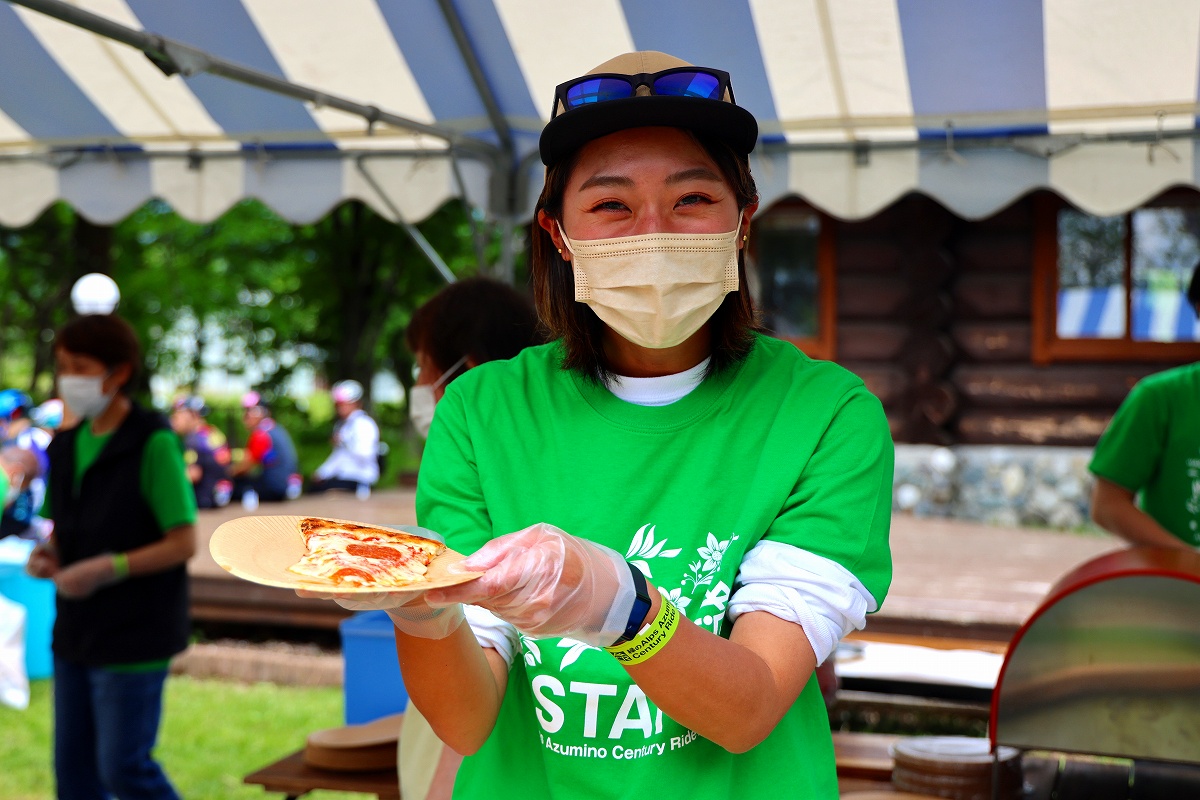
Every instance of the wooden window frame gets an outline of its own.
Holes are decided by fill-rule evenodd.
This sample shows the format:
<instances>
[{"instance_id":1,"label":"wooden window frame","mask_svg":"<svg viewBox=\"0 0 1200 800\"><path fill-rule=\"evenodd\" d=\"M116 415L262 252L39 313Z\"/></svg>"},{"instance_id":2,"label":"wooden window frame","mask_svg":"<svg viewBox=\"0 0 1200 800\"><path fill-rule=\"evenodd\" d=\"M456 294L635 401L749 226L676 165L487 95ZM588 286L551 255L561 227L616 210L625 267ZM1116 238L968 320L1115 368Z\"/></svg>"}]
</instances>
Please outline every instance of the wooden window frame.
<instances>
[{"instance_id":1,"label":"wooden window frame","mask_svg":"<svg viewBox=\"0 0 1200 800\"><path fill-rule=\"evenodd\" d=\"M1135 341L1132 337L1132 263L1131 254L1132 230L1128 231L1125 246L1125 335L1118 339L1061 339L1057 334L1058 258L1057 220L1059 211L1069 206L1065 201L1049 194L1035 198L1033 268L1031 307L1032 359L1035 364L1049 364L1061 361L1099 361L1184 362L1200 360L1200 342L1159 342Z\"/></svg>"},{"instance_id":2,"label":"wooden window frame","mask_svg":"<svg viewBox=\"0 0 1200 800\"><path fill-rule=\"evenodd\" d=\"M816 215L819 221L816 262L817 280L817 336L798 337L770 334L776 338L790 342L811 358L823 360L834 360L836 356L836 305L837 301L836 280L836 220L805 202L792 198L780 201L764 212L760 211L757 216L761 218L778 209L790 209L808 212ZM757 246L752 223L748 251L747 260L757 263Z\"/></svg>"}]
</instances>

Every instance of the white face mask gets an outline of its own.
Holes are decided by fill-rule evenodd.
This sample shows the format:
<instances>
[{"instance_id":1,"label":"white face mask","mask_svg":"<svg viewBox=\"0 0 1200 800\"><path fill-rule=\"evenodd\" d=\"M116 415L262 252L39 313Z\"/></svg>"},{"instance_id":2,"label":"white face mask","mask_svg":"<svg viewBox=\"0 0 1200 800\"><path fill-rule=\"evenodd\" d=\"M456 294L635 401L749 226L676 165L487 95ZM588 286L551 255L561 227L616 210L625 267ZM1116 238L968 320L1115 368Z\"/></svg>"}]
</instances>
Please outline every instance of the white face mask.
<instances>
[{"instance_id":1,"label":"white face mask","mask_svg":"<svg viewBox=\"0 0 1200 800\"><path fill-rule=\"evenodd\" d=\"M571 254L577 301L587 303L602 321L626 339L644 348L661 349L678 345L699 330L721 304L726 293L739 290L737 244L740 228L721 234L675 234L661 233L593 240L571 240L559 229Z\"/></svg>"},{"instance_id":2,"label":"white face mask","mask_svg":"<svg viewBox=\"0 0 1200 800\"><path fill-rule=\"evenodd\" d=\"M74 414L81 418L93 419L105 411L115 395L115 391L105 394L103 390L103 382L106 376L90 376L66 375L58 378L58 385L61 398Z\"/></svg>"},{"instance_id":3,"label":"white face mask","mask_svg":"<svg viewBox=\"0 0 1200 800\"><path fill-rule=\"evenodd\" d=\"M434 416L436 402L433 387L429 385L415 385L410 388L409 395L409 415L415 429L422 438L427 438Z\"/></svg>"},{"instance_id":4,"label":"white face mask","mask_svg":"<svg viewBox=\"0 0 1200 800\"><path fill-rule=\"evenodd\" d=\"M434 417L436 404L435 389L444 384L455 371L467 361L468 357L464 356L438 378L433 384L415 385L410 388L408 402L410 419L419 435L423 438L427 438Z\"/></svg>"}]
</instances>

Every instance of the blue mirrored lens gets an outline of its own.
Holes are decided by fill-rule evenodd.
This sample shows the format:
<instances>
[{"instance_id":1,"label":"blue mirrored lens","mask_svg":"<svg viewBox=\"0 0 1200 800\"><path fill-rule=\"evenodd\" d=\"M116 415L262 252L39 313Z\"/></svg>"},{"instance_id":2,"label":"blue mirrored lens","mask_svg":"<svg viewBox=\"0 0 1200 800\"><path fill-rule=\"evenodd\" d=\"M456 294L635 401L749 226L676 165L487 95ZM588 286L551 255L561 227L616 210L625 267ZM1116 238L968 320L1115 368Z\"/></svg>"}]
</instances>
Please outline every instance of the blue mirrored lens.
<instances>
[{"instance_id":1,"label":"blue mirrored lens","mask_svg":"<svg viewBox=\"0 0 1200 800\"><path fill-rule=\"evenodd\" d=\"M634 92L629 82L618 79L608 78L598 78L579 82L566 91L567 107L573 109L587 104L631 97Z\"/></svg>"},{"instance_id":2,"label":"blue mirrored lens","mask_svg":"<svg viewBox=\"0 0 1200 800\"><path fill-rule=\"evenodd\" d=\"M707 99L719 99L720 82L717 77L704 73L682 71L659 77L654 82L654 89L656 94L663 95L697 97Z\"/></svg>"}]
</instances>

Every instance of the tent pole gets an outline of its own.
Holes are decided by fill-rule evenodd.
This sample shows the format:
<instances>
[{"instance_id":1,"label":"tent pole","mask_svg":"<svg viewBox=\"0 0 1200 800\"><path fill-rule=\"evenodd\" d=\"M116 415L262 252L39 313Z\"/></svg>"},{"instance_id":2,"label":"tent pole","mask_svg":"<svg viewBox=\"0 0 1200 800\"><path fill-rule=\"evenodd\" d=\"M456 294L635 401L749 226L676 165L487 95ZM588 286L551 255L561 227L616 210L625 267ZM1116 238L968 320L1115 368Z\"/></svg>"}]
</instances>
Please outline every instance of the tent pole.
<instances>
[{"instance_id":1,"label":"tent pole","mask_svg":"<svg viewBox=\"0 0 1200 800\"><path fill-rule=\"evenodd\" d=\"M20 5L107 38L121 42L141 51L167 75L181 74L186 77L202 72L222 77L322 107L334 108L363 118L371 125L382 123L438 138L448 143L451 148L477 152L493 162L499 161L499 149L488 143L470 138L450 129L423 123L383 111L377 107L354 102L342 97L321 92L220 58L207 52L175 40L131 28L59 0L8 0L11 4Z\"/></svg>"},{"instance_id":2,"label":"tent pole","mask_svg":"<svg viewBox=\"0 0 1200 800\"><path fill-rule=\"evenodd\" d=\"M500 154L495 160L490 193L492 210L496 215L501 226L501 249L499 261L491 271L496 278L512 285L514 277L514 260L513 221L517 215L513 190L515 186L514 173L518 162L512 130L492 88L453 0L437 1L479 96L486 110L489 121L500 143ZM483 267L482 256L477 254Z\"/></svg>"},{"instance_id":3,"label":"tent pole","mask_svg":"<svg viewBox=\"0 0 1200 800\"><path fill-rule=\"evenodd\" d=\"M406 220L400 219L399 223L412 240L422 252L428 260L449 284L455 283L457 279L453 273L437 251L428 241L416 226Z\"/></svg>"},{"instance_id":4,"label":"tent pole","mask_svg":"<svg viewBox=\"0 0 1200 800\"><path fill-rule=\"evenodd\" d=\"M455 283L457 279L444 260L415 225L406 220L382 187L365 167L364 163L365 156L359 156L355 161L356 168L363 177L374 190L394 216L398 225L402 228L434 267L449 284Z\"/></svg>"},{"instance_id":5,"label":"tent pole","mask_svg":"<svg viewBox=\"0 0 1200 800\"><path fill-rule=\"evenodd\" d=\"M483 233L478 222L475 218L475 208L470 201L457 157L451 152L450 161L453 175L460 192L460 197L467 215L467 219L471 230L472 242L479 271L485 275L488 271Z\"/></svg>"},{"instance_id":6,"label":"tent pole","mask_svg":"<svg viewBox=\"0 0 1200 800\"><path fill-rule=\"evenodd\" d=\"M490 122L500 142L502 151L511 159L515 149L511 129L488 82L475 50L452 0L438 0L438 4L449 27L458 49L487 113Z\"/></svg>"}]
</instances>

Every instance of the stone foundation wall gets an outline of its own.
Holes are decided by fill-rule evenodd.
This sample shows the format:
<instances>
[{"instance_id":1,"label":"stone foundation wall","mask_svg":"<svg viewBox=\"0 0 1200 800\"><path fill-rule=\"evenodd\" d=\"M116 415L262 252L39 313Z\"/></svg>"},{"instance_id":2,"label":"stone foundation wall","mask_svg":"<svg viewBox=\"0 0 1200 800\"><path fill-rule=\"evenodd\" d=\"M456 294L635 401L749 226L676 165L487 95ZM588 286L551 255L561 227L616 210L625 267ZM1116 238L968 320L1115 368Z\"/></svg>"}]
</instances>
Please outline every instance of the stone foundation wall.
<instances>
[{"instance_id":1,"label":"stone foundation wall","mask_svg":"<svg viewBox=\"0 0 1200 800\"><path fill-rule=\"evenodd\" d=\"M1089 517L1090 497L1094 480L1086 468L1092 454L1092 448L1076 447L959 445L951 447L896 445L896 465L892 509L920 516L960 519L1007 527L1026 526L1068 530L1093 527Z\"/></svg>"}]
</instances>

